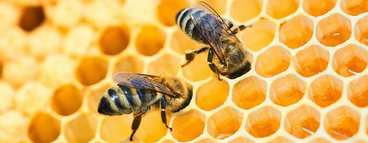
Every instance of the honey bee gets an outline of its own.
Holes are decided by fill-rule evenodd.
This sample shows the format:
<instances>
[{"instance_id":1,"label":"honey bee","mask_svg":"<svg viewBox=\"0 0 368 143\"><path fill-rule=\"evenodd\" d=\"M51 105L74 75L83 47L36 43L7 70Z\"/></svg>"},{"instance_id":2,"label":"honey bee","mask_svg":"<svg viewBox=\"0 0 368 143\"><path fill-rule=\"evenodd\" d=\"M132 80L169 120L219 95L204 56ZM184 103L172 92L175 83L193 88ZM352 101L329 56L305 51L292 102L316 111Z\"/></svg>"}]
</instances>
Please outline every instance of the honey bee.
<instances>
[{"instance_id":1,"label":"honey bee","mask_svg":"<svg viewBox=\"0 0 368 143\"><path fill-rule=\"evenodd\" d=\"M113 77L116 83L117 81L117 85L113 87L108 89L101 99L98 108L98 113L111 116L118 115L134 113L134 119L131 128L132 132L129 138L131 142L135 133L139 127L141 120L143 114L149 111L152 107L156 107L161 109L161 117L162 121L168 129L173 130L167 125L166 114L166 109L170 112L177 112L183 109L188 106L191 100L192 96L192 86L185 82L174 77L162 77L151 75L144 74L126 73L119 73Z\"/></svg>"},{"instance_id":2,"label":"honey bee","mask_svg":"<svg viewBox=\"0 0 368 143\"><path fill-rule=\"evenodd\" d=\"M211 70L218 75L219 80L220 79L219 74L220 74L229 78L232 79L236 78L248 72L251 68L251 63L247 60L250 53L246 51L244 47L235 34L247 27L243 25L240 25L236 28L232 30L234 26L232 22L228 20L221 18L217 12L210 6L201 0L200 4L207 9L195 8L187 8L182 10L177 13L176 18L176 23L184 33L196 41L203 44L208 45L200 49L196 50L187 51L185 56L186 58L186 63L181 66L183 67L190 63L194 59L195 55L209 50L207 61Z\"/></svg>"}]
</instances>

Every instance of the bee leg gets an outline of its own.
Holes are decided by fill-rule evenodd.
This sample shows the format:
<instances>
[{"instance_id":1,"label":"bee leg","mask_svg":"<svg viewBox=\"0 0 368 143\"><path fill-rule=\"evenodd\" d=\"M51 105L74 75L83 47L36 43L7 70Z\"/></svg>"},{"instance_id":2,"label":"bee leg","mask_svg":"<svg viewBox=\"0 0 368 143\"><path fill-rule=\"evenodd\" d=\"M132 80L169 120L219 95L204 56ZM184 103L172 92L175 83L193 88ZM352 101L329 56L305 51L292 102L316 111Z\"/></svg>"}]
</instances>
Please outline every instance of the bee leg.
<instances>
[{"instance_id":1,"label":"bee leg","mask_svg":"<svg viewBox=\"0 0 368 143\"><path fill-rule=\"evenodd\" d=\"M213 56L214 52L211 48L209 51L209 53L207 59L210 69L217 74L218 78L218 80L222 81L221 80L223 79L220 78L220 74L218 73L220 73L218 69L214 63L213 62Z\"/></svg>"},{"instance_id":2,"label":"bee leg","mask_svg":"<svg viewBox=\"0 0 368 143\"><path fill-rule=\"evenodd\" d=\"M197 50L193 50L186 52L186 63L181 66L182 67L183 67L190 63L194 58L196 54L200 54L200 53L204 52L209 49L208 47L204 47L202 48Z\"/></svg>"},{"instance_id":3,"label":"bee leg","mask_svg":"<svg viewBox=\"0 0 368 143\"><path fill-rule=\"evenodd\" d=\"M240 31L244 30L244 29L252 27L252 25L244 26L246 25L239 25L238 27L233 30L230 31L232 31L232 35L233 33L234 35L238 33Z\"/></svg>"},{"instance_id":4,"label":"bee leg","mask_svg":"<svg viewBox=\"0 0 368 143\"><path fill-rule=\"evenodd\" d=\"M133 137L139 126L141 121L141 116L143 115L139 115L135 117L132 124L132 127L131 127L133 131L130 136L130 141L133 141Z\"/></svg>"},{"instance_id":5,"label":"bee leg","mask_svg":"<svg viewBox=\"0 0 368 143\"><path fill-rule=\"evenodd\" d=\"M161 107L160 105L161 109L161 115L162 121L169 130L172 131L172 128L167 125L166 110L166 100L163 96L161 99Z\"/></svg>"}]
</instances>

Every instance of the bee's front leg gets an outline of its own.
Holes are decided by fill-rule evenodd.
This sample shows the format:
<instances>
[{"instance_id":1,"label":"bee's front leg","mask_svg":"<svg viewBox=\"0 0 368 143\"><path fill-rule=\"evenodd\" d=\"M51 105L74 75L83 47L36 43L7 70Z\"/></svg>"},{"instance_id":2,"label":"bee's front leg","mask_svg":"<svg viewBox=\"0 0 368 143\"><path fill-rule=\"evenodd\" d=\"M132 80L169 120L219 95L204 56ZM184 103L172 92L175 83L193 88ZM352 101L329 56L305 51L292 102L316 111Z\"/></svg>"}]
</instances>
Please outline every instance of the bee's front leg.
<instances>
[{"instance_id":1,"label":"bee's front leg","mask_svg":"<svg viewBox=\"0 0 368 143\"><path fill-rule=\"evenodd\" d=\"M131 127L133 131L130 136L130 141L133 141L133 137L135 133L139 127L140 126L141 118L142 115L139 115L135 117L132 124L132 127Z\"/></svg>"},{"instance_id":2,"label":"bee's front leg","mask_svg":"<svg viewBox=\"0 0 368 143\"><path fill-rule=\"evenodd\" d=\"M244 29L252 27L252 25L244 26L246 25L239 25L238 27L233 30L231 30L232 34L234 34L234 35L238 33L240 31L244 30Z\"/></svg>"},{"instance_id":3,"label":"bee's front leg","mask_svg":"<svg viewBox=\"0 0 368 143\"><path fill-rule=\"evenodd\" d=\"M182 67L183 67L190 63L194 58L196 54L200 54L200 53L204 52L210 48L206 47L203 47L203 48L196 50L187 51L185 55L186 55L186 63L181 66Z\"/></svg>"},{"instance_id":4,"label":"bee's front leg","mask_svg":"<svg viewBox=\"0 0 368 143\"><path fill-rule=\"evenodd\" d=\"M162 97L160 101L161 115L162 121L169 130L172 131L172 128L167 125L166 110L166 101L165 97Z\"/></svg>"}]
</instances>

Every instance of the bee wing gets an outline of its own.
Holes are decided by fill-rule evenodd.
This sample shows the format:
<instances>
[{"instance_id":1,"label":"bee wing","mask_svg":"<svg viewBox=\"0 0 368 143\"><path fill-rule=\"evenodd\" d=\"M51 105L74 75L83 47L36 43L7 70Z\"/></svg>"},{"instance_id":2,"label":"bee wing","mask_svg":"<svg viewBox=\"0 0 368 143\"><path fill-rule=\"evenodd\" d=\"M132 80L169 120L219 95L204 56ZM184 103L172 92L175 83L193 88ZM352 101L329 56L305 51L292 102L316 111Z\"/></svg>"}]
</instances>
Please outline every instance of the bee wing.
<instances>
[{"instance_id":1,"label":"bee wing","mask_svg":"<svg viewBox=\"0 0 368 143\"><path fill-rule=\"evenodd\" d=\"M129 73L119 73L114 76L114 80L119 84L121 84L130 88L148 90L161 93L169 96L176 97L177 97L177 93L175 92L167 86L164 78L157 76L149 75L145 74Z\"/></svg>"},{"instance_id":2,"label":"bee wing","mask_svg":"<svg viewBox=\"0 0 368 143\"><path fill-rule=\"evenodd\" d=\"M191 18L194 23L195 27L200 34L201 34L202 38L206 40L209 45L213 48L215 53L219 59L219 60L223 62L223 60L224 54L222 50L223 44L222 40L224 39L229 40L229 43L240 44L241 44L240 40L233 34L229 27L226 23L224 19L209 5L206 3L202 1L200 1L201 6L214 15L215 15L214 19L209 19L213 17L209 17L203 18L200 16L193 16L192 14ZM208 32L208 29L210 29L210 32Z\"/></svg>"}]
</instances>

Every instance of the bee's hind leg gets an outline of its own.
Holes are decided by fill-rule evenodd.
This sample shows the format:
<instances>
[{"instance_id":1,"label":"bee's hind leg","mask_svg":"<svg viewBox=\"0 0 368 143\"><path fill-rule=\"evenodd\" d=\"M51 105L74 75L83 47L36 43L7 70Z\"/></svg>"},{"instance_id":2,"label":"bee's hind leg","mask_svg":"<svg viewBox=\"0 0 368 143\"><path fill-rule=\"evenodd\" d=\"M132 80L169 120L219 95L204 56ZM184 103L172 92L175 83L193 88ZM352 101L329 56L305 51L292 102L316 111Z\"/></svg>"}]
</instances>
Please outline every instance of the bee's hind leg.
<instances>
[{"instance_id":1,"label":"bee's hind leg","mask_svg":"<svg viewBox=\"0 0 368 143\"><path fill-rule=\"evenodd\" d=\"M214 52L211 48L209 51L209 53L207 59L210 69L217 74L218 78L219 81L223 80L220 78L220 74L218 73L220 73L218 69L213 62L213 56Z\"/></svg>"},{"instance_id":2,"label":"bee's hind leg","mask_svg":"<svg viewBox=\"0 0 368 143\"><path fill-rule=\"evenodd\" d=\"M196 54L200 54L200 53L204 52L210 48L206 47L203 47L203 48L196 50L187 51L185 55L186 55L186 63L181 66L182 67L183 67L189 64L194 58Z\"/></svg>"},{"instance_id":3,"label":"bee's hind leg","mask_svg":"<svg viewBox=\"0 0 368 143\"><path fill-rule=\"evenodd\" d=\"M132 124L132 127L131 127L133 131L130 136L130 141L133 141L133 137L135 133L139 127L141 120L142 115L139 115L135 117Z\"/></svg>"},{"instance_id":4,"label":"bee's hind leg","mask_svg":"<svg viewBox=\"0 0 368 143\"><path fill-rule=\"evenodd\" d=\"M161 116L162 121L169 130L172 131L172 128L167 125L166 110L166 101L165 97L162 97L160 100Z\"/></svg>"}]
</instances>

